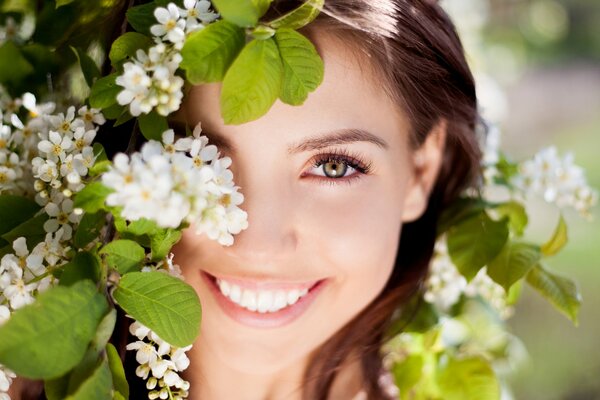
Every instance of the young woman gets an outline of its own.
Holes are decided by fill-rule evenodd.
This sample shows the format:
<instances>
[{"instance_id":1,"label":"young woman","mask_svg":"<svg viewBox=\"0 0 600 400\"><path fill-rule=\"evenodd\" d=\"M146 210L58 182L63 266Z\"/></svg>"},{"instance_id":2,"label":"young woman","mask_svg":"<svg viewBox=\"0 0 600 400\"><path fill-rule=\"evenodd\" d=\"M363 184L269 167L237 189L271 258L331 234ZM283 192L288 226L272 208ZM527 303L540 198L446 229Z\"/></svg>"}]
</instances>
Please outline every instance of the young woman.
<instances>
[{"instance_id":1,"label":"young woman","mask_svg":"<svg viewBox=\"0 0 600 400\"><path fill-rule=\"evenodd\" d=\"M245 198L242 208L248 213L248 228L236 236L233 245L227 247L187 230L173 252L187 282L197 290L203 306L201 332L189 355L191 363L183 377L191 383L190 399L388 399L379 382L383 371L380 350L387 329L409 298L420 289L432 254L439 214L461 191L478 183L480 154L475 129L478 119L474 82L454 27L440 6L434 0L328 0L316 20L300 30L314 43L325 64L324 81L302 106L289 106L277 101L265 116L242 125L225 125L220 117L219 98L221 83L191 87L175 120L193 127L201 123L202 131L233 163L231 168ZM297 7L301 2L275 1L270 8L274 14ZM140 379L140 388L131 387L132 399L148 397ZM131 364L129 382L136 381L134 352L126 352ZM13 385L15 395L21 385Z\"/></svg>"},{"instance_id":2,"label":"young woman","mask_svg":"<svg viewBox=\"0 0 600 400\"><path fill-rule=\"evenodd\" d=\"M431 256L439 213L463 189L472 183L478 172L478 148L474 130L477 118L474 83L452 24L437 3L430 1L335 1L326 1L323 13L302 31L313 41L325 63L325 80L301 107L276 103L262 119L239 125L225 125L220 117L219 98L221 84L200 85L190 89L178 118L192 127L201 123L202 131L221 152L233 159L232 170L245 198L243 207L249 214L249 227L236 236L233 246L226 247L188 230L173 251L186 279L197 291L204 307L201 333L190 353L191 366L184 377L191 382L191 399L352 399L362 391L370 399L386 398L378 383L382 363L378 351L394 311L419 288Z\"/></svg>"}]
</instances>

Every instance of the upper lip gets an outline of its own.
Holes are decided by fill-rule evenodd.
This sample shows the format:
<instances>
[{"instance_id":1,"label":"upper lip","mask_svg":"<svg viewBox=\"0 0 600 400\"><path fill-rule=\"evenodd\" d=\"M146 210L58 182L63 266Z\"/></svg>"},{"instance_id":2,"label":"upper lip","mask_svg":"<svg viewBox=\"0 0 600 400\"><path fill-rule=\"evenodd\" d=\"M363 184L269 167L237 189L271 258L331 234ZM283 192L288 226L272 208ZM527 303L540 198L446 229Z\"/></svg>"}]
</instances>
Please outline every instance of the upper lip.
<instances>
[{"instance_id":1,"label":"upper lip","mask_svg":"<svg viewBox=\"0 0 600 400\"><path fill-rule=\"evenodd\" d=\"M304 280L301 281L297 280L279 280L271 278L260 278L241 276L234 276L210 273L206 271L202 271L214 279L221 279L239 286L244 289L255 290L288 290L299 289L297 290L310 289L324 279Z\"/></svg>"}]
</instances>

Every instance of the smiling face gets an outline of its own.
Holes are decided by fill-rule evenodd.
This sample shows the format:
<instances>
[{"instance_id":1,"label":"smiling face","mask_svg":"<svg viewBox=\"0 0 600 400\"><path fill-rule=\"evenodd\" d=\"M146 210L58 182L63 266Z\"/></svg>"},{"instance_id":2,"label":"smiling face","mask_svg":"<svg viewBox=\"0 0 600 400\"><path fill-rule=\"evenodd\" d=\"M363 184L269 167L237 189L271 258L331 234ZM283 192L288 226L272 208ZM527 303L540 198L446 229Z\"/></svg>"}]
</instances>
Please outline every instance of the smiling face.
<instances>
[{"instance_id":1,"label":"smiling face","mask_svg":"<svg viewBox=\"0 0 600 400\"><path fill-rule=\"evenodd\" d=\"M416 152L409 148L409 122L358 64L356 55L335 39L322 36L316 42L326 65L324 81L302 106L290 106L277 101L267 114L258 120L236 126L224 125L220 117L219 99L221 84L195 86L186 98L184 117L189 126L202 122L203 134L220 147L221 154L232 157L234 178L246 200L240 207L248 212L248 228L236 236L232 246L224 247L191 229L186 230L180 243L174 248L175 260L182 268L186 281L196 288L203 306L203 320L195 351L206 351L237 370L255 373L273 373L306 357L363 309L381 292L393 269L402 223L418 218L426 206L427 194L435 173L420 175L418 171L436 171L441 140ZM221 282L221 292L215 278Z\"/></svg>"}]
</instances>

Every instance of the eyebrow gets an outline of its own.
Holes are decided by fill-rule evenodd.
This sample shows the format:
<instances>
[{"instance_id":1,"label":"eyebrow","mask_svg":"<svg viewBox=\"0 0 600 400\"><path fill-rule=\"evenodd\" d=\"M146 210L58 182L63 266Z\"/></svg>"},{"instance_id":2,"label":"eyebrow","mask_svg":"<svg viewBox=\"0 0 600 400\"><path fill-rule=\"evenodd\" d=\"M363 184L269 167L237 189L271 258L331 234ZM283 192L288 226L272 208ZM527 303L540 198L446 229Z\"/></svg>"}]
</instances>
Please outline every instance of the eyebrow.
<instances>
[{"instance_id":1,"label":"eyebrow","mask_svg":"<svg viewBox=\"0 0 600 400\"><path fill-rule=\"evenodd\" d=\"M354 128L344 128L316 135L303 140L288 147L288 154L294 154L321 149L336 145L358 142L369 142L385 150L389 149L389 145L385 140L370 132L362 129ZM226 149L235 154L235 146L228 138L216 131L203 130L201 134L207 136L209 143L216 145L217 147ZM181 132L185 132L185 124L177 121L173 121L174 129L180 128Z\"/></svg>"},{"instance_id":2,"label":"eyebrow","mask_svg":"<svg viewBox=\"0 0 600 400\"><path fill-rule=\"evenodd\" d=\"M357 142L369 142L374 144L383 149L388 149L389 147L388 143L380 137L365 130L354 128L344 128L314 136L304 140L300 143L293 145L288 148L288 152L291 154L308 151L317 150L335 145Z\"/></svg>"}]
</instances>

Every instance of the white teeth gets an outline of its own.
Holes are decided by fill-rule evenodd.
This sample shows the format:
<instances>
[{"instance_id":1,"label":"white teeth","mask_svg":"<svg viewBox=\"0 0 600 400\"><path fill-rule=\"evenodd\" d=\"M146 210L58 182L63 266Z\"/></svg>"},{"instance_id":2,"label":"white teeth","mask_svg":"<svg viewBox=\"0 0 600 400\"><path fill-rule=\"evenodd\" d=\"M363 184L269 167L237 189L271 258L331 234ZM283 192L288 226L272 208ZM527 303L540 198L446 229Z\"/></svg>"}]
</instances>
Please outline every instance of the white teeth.
<instances>
[{"instance_id":1,"label":"white teeth","mask_svg":"<svg viewBox=\"0 0 600 400\"><path fill-rule=\"evenodd\" d=\"M295 304L299 297L300 293L298 290L293 290L287 293L287 301L289 305Z\"/></svg>"},{"instance_id":2,"label":"white teeth","mask_svg":"<svg viewBox=\"0 0 600 400\"><path fill-rule=\"evenodd\" d=\"M242 298L240 304L242 306L250 310L251 311L256 311L257 309L257 302L256 293L250 290L245 290L243 291Z\"/></svg>"},{"instance_id":3,"label":"white teeth","mask_svg":"<svg viewBox=\"0 0 600 400\"><path fill-rule=\"evenodd\" d=\"M287 291L281 290L273 291L263 290L255 291L247 289L243 289L239 286L221 279L217 279L217 284L221 292L233 302L251 311L257 311L260 313L275 312L290 305L294 304L302 297L308 293L308 288L301 290L295 289Z\"/></svg>"},{"instance_id":4,"label":"white teeth","mask_svg":"<svg viewBox=\"0 0 600 400\"><path fill-rule=\"evenodd\" d=\"M264 291L266 292L260 292L258 296L257 306L258 312L263 313L270 309L272 304L273 304L273 293L268 291Z\"/></svg>"}]
</instances>

